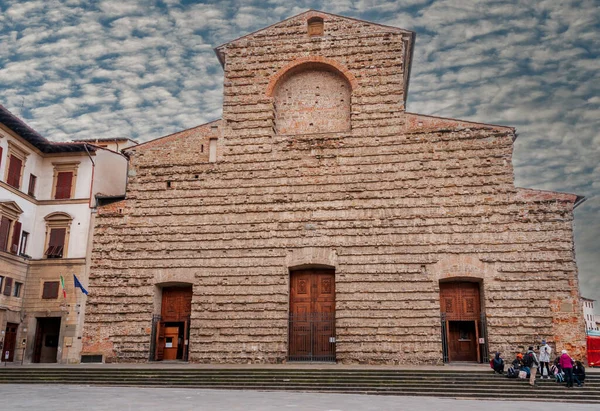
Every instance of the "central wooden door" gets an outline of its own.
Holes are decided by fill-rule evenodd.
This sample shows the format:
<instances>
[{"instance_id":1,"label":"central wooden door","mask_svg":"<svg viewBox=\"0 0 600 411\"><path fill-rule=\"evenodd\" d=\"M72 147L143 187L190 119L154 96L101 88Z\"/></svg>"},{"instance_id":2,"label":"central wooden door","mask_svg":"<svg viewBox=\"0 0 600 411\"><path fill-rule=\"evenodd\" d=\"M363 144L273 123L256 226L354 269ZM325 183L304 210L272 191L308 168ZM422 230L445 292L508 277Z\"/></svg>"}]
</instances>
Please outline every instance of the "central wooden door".
<instances>
[{"instance_id":1,"label":"central wooden door","mask_svg":"<svg viewBox=\"0 0 600 411\"><path fill-rule=\"evenodd\" d=\"M479 341L480 315L481 313L479 284L474 282L449 282L440 284L440 296L441 312L445 321L445 325L447 344L447 353L449 361L477 361L480 353Z\"/></svg>"},{"instance_id":2,"label":"central wooden door","mask_svg":"<svg viewBox=\"0 0 600 411\"><path fill-rule=\"evenodd\" d=\"M318 269L308 269L291 272L290 295L289 351L289 360L294 361L335 361L335 279L334 270Z\"/></svg>"}]
</instances>

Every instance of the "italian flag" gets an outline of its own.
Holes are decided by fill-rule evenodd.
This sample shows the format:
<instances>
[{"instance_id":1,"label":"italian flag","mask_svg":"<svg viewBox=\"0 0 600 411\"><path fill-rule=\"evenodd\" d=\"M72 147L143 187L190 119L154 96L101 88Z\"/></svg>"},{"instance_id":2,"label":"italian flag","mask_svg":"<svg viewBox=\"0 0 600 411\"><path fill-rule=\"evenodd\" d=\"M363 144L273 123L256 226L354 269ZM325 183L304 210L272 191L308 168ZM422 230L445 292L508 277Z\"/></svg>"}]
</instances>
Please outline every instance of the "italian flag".
<instances>
[{"instance_id":1,"label":"italian flag","mask_svg":"<svg viewBox=\"0 0 600 411\"><path fill-rule=\"evenodd\" d=\"M63 296L66 300L67 295L65 287L64 279L62 275L60 276L60 280L62 288L63 294Z\"/></svg>"}]
</instances>

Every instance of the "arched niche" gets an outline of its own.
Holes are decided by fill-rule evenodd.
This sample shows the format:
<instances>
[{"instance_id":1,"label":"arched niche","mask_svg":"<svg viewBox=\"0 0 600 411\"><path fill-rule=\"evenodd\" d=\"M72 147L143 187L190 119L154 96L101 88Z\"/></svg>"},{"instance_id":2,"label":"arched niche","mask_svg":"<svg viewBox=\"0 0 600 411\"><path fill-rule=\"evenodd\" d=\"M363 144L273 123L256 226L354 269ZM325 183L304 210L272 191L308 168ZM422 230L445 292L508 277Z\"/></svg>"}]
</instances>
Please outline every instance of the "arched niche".
<instances>
[{"instance_id":1,"label":"arched niche","mask_svg":"<svg viewBox=\"0 0 600 411\"><path fill-rule=\"evenodd\" d=\"M310 62L293 67L287 71L278 79L273 91L276 130L278 134L291 135L349 131L351 127L351 103L352 85L344 75L336 68L327 64Z\"/></svg>"}]
</instances>

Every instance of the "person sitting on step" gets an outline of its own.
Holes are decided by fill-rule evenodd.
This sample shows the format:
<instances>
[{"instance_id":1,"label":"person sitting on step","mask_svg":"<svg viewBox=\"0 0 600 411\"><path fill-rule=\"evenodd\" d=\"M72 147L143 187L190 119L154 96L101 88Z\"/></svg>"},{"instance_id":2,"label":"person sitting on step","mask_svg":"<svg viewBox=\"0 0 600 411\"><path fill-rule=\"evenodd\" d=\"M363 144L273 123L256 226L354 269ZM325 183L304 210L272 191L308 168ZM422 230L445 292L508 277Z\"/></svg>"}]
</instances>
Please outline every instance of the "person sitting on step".
<instances>
[{"instance_id":1,"label":"person sitting on step","mask_svg":"<svg viewBox=\"0 0 600 411\"><path fill-rule=\"evenodd\" d=\"M504 372L504 361L501 357L501 353L500 352L496 352L494 359L492 361L492 365L495 373L503 374Z\"/></svg>"}]
</instances>

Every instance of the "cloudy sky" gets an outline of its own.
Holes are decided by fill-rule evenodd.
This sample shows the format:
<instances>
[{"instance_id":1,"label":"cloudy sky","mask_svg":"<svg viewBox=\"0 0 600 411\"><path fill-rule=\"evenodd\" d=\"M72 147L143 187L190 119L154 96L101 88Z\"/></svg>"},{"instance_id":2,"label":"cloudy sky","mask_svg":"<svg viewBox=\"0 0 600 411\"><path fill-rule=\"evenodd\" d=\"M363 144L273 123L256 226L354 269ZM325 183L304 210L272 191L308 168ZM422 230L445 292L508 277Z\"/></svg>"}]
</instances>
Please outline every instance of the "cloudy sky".
<instances>
[{"instance_id":1,"label":"cloudy sky","mask_svg":"<svg viewBox=\"0 0 600 411\"><path fill-rule=\"evenodd\" d=\"M513 154L517 186L572 192L586 196L588 200L576 209L576 248L583 295L600 300L600 38L600 0L437 0L351 1L259 0L179 1L0 0L0 102L46 137L55 140L100 137L129 137L143 142L221 117L222 70L212 49L218 45L311 8L413 30L417 37L407 109L414 112L515 126L519 134Z\"/></svg>"}]
</instances>

